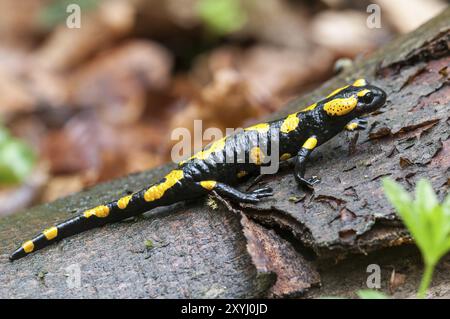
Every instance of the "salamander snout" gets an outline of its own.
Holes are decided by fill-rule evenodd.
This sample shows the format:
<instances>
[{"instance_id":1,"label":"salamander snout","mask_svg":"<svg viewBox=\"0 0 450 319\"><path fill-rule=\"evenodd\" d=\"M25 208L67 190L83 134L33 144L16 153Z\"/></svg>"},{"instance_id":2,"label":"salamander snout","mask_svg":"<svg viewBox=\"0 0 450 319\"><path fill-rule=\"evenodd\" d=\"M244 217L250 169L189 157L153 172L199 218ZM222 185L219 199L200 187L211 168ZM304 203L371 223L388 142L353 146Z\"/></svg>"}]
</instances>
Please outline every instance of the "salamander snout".
<instances>
[{"instance_id":1,"label":"salamander snout","mask_svg":"<svg viewBox=\"0 0 450 319\"><path fill-rule=\"evenodd\" d=\"M387 95L383 90L375 86L367 85L364 90L358 93L358 109L361 113L365 114L370 113L378 109L384 105L386 101Z\"/></svg>"},{"instance_id":2,"label":"salamander snout","mask_svg":"<svg viewBox=\"0 0 450 319\"><path fill-rule=\"evenodd\" d=\"M377 107L378 108L382 107L385 103L387 98L387 94L381 89L372 85L371 89L370 89L372 93L373 91L374 97L374 103Z\"/></svg>"}]
</instances>

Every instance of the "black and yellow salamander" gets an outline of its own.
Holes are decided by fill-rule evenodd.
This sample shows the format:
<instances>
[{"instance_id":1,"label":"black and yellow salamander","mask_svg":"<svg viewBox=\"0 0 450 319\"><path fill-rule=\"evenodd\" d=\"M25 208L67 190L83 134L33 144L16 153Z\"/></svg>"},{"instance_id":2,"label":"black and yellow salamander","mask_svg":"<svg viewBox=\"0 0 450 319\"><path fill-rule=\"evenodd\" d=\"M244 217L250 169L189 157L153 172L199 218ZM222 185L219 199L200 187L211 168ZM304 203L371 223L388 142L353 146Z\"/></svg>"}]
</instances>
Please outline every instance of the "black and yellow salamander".
<instances>
[{"instance_id":1,"label":"black and yellow salamander","mask_svg":"<svg viewBox=\"0 0 450 319\"><path fill-rule=\"evenodd\" d=\"M296 181L301 185L311 187L320 180L315 177L305 179L305 164L314 149L345 129L350 131L364 129L367 122L359 117L377 110L386 102L386 93L379 88L369 84L363 79L358 79L353 84L345 86L334 91L324 99L284 118L266 123L257 124L213 142L203 150L181 163L160 181L144 189L115 201L89 209L79 215L45 230L34 238L24 243L10 256L10 260L16 260L40 249L54 242L89 229L125 219L145 212L157 207L170 205L177 202L203 196L214 190L217 194L239 202L253 203L272 195L271 188L262 188L249 192L243 192L231 186L240 182L247 175L260 173L263 166L269 164L264 160L270 157L264 152L277 144L279 161L283 161L294 157L295 167L294 173Z\"/></svg>"}]
</instances>

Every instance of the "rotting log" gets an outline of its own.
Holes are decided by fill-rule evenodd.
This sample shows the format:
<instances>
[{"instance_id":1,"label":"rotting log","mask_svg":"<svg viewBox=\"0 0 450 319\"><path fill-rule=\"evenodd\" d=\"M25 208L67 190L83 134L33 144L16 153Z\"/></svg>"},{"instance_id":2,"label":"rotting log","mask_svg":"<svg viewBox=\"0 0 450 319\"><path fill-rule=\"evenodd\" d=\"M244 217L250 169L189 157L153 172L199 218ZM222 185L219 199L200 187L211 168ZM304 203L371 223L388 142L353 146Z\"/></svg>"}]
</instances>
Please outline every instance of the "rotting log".
<instances>
[{"instance_id":1,"label":"rotting log","mask_svg":"<svg viewBox=\"0 0 450 319\"><path fill-rule=\"evenodd\" d=\"M275 118L293 111L323 96L332 89L362 77L385 89L389 95L386 107L369 119L369 129L359 135L342 133L314 153L307 174L320 176L322 180L311 193L297 188L289 168L283 168L278 175L267 176L260 182L274 188L275 196L256 205L235 205L217 197L218 208L214 209L203 200L173 206L152 211L139 218L89 231L65 240L28 257L12 263L8 262L8 255L16 245L45 227L89 207L117 198L157 180L170 169L171 165L98 186L84 192L0 219L0 297L61 298L118 297L122 298L189 297L211 298L220 297L299 296L306 292L313 297L322 293L351 295L356 285L342 282L343 274L359 272L356 280L363 282L366 269L361 266L373 261L393 264L410 260L411 279L417 281L420 263L417 255L404 257L405 252L392 247L410 243L410 238L383 195L379 178L389 175L411 190L418 179L424 177L430 180L441 198L448 192L450 181L450 96L449 76L450 8L441 14L417 30L394 41L368 58L361 60L310 94L289 103ZM448 268L438 269L436 287L449 286ZM329 260L346 260L330 268ZM80 286L75 280L79 270ZM367 257L359 255L371 252Z\"/></svg>"}]
</instances>

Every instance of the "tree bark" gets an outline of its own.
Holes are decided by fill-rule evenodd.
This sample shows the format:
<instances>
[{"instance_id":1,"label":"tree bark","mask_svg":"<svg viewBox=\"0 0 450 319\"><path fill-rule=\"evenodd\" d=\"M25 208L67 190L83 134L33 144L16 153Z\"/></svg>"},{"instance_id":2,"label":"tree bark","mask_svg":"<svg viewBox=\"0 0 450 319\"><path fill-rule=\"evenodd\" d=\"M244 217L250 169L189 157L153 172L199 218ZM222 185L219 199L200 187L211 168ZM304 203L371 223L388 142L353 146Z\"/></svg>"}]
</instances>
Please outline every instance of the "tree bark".
<instances>
[{"instance_id":1,"label":"tree bark","mask_svg":"<svg viewBox=\"0 0 450 319\"><path fill-rule=\"evenodd\" d=\"M396 247L412 242L384 195L380 183L380 177L390 176L412 190L416 181L423 177L429 179L441 198L448 192L450 181L450 98L449 76L450 8L415 31L396 40L371 56L358 61L315 91L288 104L281 113L271 116L277 118L319 99L333 89L363 77L388 92L387 106L369 118L369 130L359 133L341 134L315 151L306 174L320 176L322 180L311 193L297 188L290 168L283 168L278 174L265 177L260 183L274 188L275 196L256 205L235 205L217 197L155 210L133 221L120 223L89 231L62 241L26 258L10 263L7 258L16 245L45 227L90 207L117 198L157 180L170 169L170 165L97 186L87 191L1 219L0 224L0 297L107 298L262 297L269 297L337 295L354 296L355 290L366 287L367 265L373 263L381 265L383 289L401 297L413 295L417 287L421 269L419 256L413 247ZM433 296L449 290L448 260L436 271ZM399 272L407 277L404 290L396 291ZM212 199L217 202L218 208L208 205Z\"/></svg>"}]
</instances>

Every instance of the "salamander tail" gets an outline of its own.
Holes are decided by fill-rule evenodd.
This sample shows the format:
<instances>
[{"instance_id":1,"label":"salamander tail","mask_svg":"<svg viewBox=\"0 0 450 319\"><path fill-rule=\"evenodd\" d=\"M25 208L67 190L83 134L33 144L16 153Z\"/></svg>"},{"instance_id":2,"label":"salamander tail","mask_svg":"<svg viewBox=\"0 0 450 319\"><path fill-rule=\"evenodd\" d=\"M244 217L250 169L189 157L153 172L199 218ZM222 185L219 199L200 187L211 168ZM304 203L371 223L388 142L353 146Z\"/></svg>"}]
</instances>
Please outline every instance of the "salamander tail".
<instances>
[{"instance_id":1,"label":"salamander tail","mask_svg":"<svg viewBox=\"0 0 450 319\"><path fill-rule=\"evenodd\" d=\"M87 210L79 215L47 229L36 236L32 239L25 242L10 256L9 260L14 261L64 238L77 234L90 229L138 215L156 207L169 205L183 199L181 179L183 178L183 174L181 170L174 170L159 182L131 195L126 196L116 201Z\"/></svg>"},{"instance_id":2,"label":"salamander tail","mask_svg":"<svg viewBox=\"0 0 450 319\"><path fill-rule=\"evenodd\" d=\"M12 261L16 260L45 247L57 241L82 232L86 230L129 217L132 215L129 211L124 213L119 219L114 212L117 206L110 202L110 204L99 206L84 212L82 214L51 227L45 230L30 240L26 241L17 249L13 253L9 258Z\"/></svg>"},{"instance_id":3,"label":"salamander tail","mask_svg":"<svg viewBox=\"0 0 450 319\"><path fill-rule=\"evenodd\" d=\"M90 220L82 215L70 219L64 222L52 227L48 228L32 239L24 242L19 248L15 250L9 258L12 261L16 260L47 246L57 241L70 236L74 234L79 233L87 229L95 227L101 223L97 222L93 222L94 217ZM103 213L107 212L108 207L104 205L105 209Z\"/></svg>"}]
</instances>

